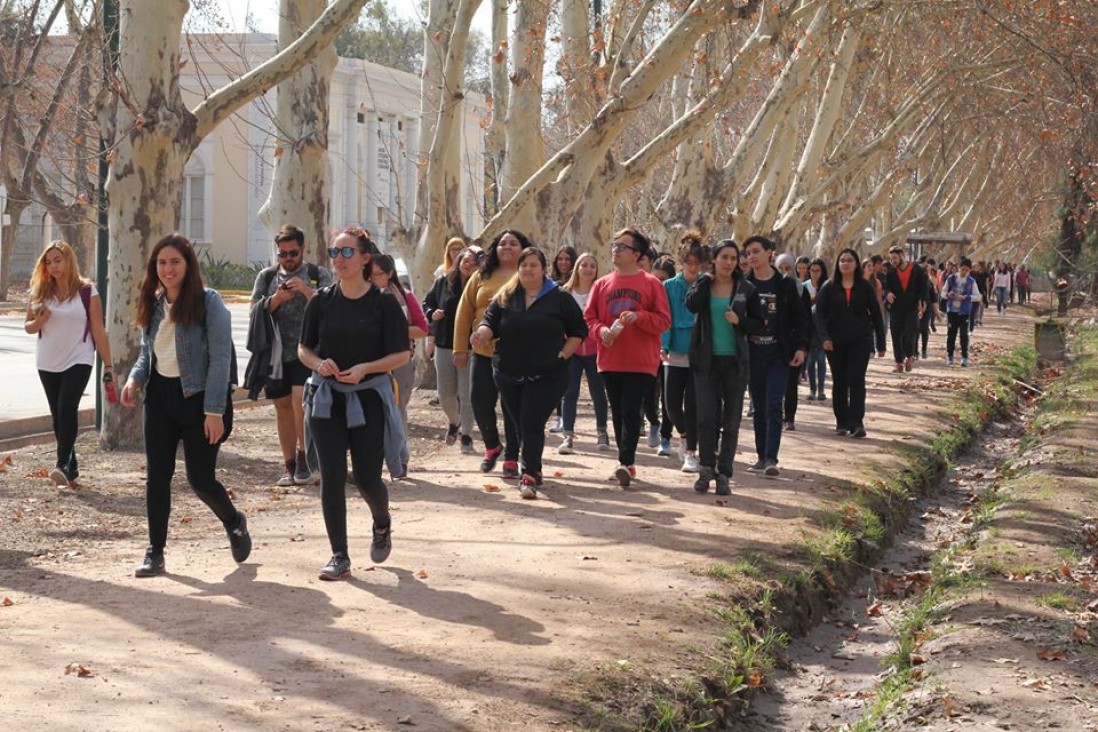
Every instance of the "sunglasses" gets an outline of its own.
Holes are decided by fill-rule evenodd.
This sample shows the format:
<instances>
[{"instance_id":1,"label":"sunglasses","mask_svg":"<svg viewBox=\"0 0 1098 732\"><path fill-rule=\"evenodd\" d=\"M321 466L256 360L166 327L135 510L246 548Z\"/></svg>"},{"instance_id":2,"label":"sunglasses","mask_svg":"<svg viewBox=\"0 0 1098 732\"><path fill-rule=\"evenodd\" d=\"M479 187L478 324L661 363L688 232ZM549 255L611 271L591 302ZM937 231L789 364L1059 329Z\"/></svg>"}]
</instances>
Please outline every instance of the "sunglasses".
<instances>
[{"instance_id":1,"label":"sunglasses","mask_svg":"<svg viewBox=\"0 0 1098 732\"><path fill-rule=\"evenodd\" d=\"M282 250L278 250L277 255L280 259L295 258L301 256L301 249L297 250L290 251Z\"/></svg>"},{"instance_id":2,"label":"sunglasses","mask_svg":"<svg viewBox=\"0 0 1098 732\"><path fill-rule=\"evenodd\" d=\"M348 246L344 246L342 247L330 247L328 250L328 254L330 258L335 258L341 256L345 259L348 259L354 256L358 251L358 247Z\"/></svg>"}]
</instances>

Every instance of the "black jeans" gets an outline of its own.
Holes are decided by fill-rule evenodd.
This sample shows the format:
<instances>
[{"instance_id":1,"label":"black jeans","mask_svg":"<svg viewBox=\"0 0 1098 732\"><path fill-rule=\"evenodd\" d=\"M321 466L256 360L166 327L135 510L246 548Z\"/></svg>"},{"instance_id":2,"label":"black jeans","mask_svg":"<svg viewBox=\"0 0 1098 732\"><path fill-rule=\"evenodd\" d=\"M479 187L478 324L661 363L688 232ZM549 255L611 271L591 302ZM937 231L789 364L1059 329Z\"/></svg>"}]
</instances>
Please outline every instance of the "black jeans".
<instances>
[{"instance_id":1,"label":"black jeans","mask_svg":"<svg viewBox=\"0 0 1098 732\"><path fill-rule=\"evenodd\" d=\"M733 356L713 356L709 372L693 372L694 389L697 397L697 441L699 452L699 464L703 467L714 468L722 475L731 477L743 410L743 401L747 378L746 372L740 368L739 359ZM720 421L718 434L717 409L721 404ZM718 435L720 439L720 447L717 451Z\"/></svg>"},{"instance_id":2,"label":"black jeans","mask_svg":"<svg viewBox=\"0 0 1098 732\"><path fill-rule=\"evenodd\" d=\"M224 486L216 478L215 471L220 445L231 435L233 420L232 402L229 398L223 417L225 432L218 444L211 445L205 436L204 391L184 398L180 379L164 377L154 370L147 385L144 406L144 427L146 462L146 495L150 545L161 551L166 545L171 506L171 484L175 469L178 444L182 441L187 480L194 492L214 513L228 530L236 525L238 514Z\"/></svg>"},{"instance_id":3,"label":"black jeans","mask_svg":"<svg viewBox=\"0 0 1098 732\"><path fill-rule=\"evenodd\" d=\"M650 390L645 398L644 407L644 415L649 425L659 425L661 438L669 440L672 435L673 426L663 398L664 394L664 388L663 369L661 368L657 373Z\"/></svg>"},{"instance_id":4,"label":"black jeans","mask_svg":"<svg viewBox=\"0 0 1098 732\"><path fill-rule=\"evenodd\" d=\"M56 458L56 467L61 469L71 481L78 476L78 465L74 446L78 433L78 418L79 404L90 377L92 366L85 364L77 364L62 372L38 371L50 409L53 431L57 443Z\"/></svg>"},{"instance_id":5,"label":"black jeans","mask_svg":"<svg viewBox=\"0 0 1098 732\"><path fill-rule=\"evenodd\" d=\"M391 525L388 489L382 477L384 458L384 413L380 395L371 389L348 394L334 392L330 418L308 417L309 426L319 461L322 511L332 553L348 553L346 503L347 454L349 449L355 483L361 495L369 506L375 527L382 528ZM347 426L345 401L349 398L360 398L366 422L364 426L351 429Z\"/></svg>"},{"instance_id":6,"label":"black jeans","mask_svg":"<svg viewBox=\"0 0 1098 732\"><path fill-rule=\"evenodd\" d=\"M890 327L895 362L900 363L906 359L915 357L919 328L919 318L917 310L905 311L892 310L891 314Z\"/></svg>"},{"instance_id":7,"label":"black jeans","mask_svg":"<svg viewBox=\"0 0 1098 732\"><path fill-rule=\"evenodd\" d=\"M785 422L794 423L797 412L799 395L798 393L800 372L802 367L790 367L787 379L783 403L783 413Z\"/></svg>"},{"instance_id":8,"label":"black jeans","mask_svg":"<svg viewBox=\"0 0 1098 732\"><path fill-rule=\"evenodd\" d=\"M866 375L873 347L872 337L846 344L835 344L834 349L826 354L832 374L833 386L833 408L837 428L853 430L863 425L866 408Z\"/></svg>"},{"instance_id":9,"label":"black jeans","mask_svg":"<svg viewBox=\"0 0 1098 732\"><path fill-rule=\"evenodd\" d=\"M496 408L499 397L499 393L493 374L492 358L473 353L469 366L472 370L470 376L471 401L475 420L480 431L486 449L494 449L501 445L497 422ZM518 429L510 420L505 409L503 410L504 432L504 460L518 460L519 444Z\"/></svg>"},{"instance_id":10,"label":"black jeans","mask_svg":"<svg viewBox=\"0 0 1098 732\"><path fill-rule=\"evenodd\" d=\"M685 436L685 450L694 451L698 446L698 414L695 383L695 378L688 367L664 365L664 404L666 413L675 430L680 434Z\"/></svg>"},{"instance_id":11,"label":"black jeans","mask_svg":"<svg viewBox=\"0 0 1098 732\"><path fill-rule=\"evenodd\" d=\"M957 336L960 335L961 354L962 358L967 358L969 349L969 316L963 315L958 313L950 312L947 315L947 356L951 358L953 357L955 350Z\"/></svg>"},{"instance_id":12,"label":"black jeans","mask_svg":"<svg viewBox=\"0 0 1098 732\"><path fill-rule=\"evenodd\" d=\"M504 374L496 373L496 380L505 414L518 428L521 451L522 471L527 474L541 477L546 422L559 404L569 381L569 370L566 366L533 381L518 382Z\"/></svg>"},{"instance_id":13,"label":"black jeans","mask_svg":"<svg viewBox=\"0 0 1098 732\"><path fill-rule=\"evenodd\" d=\"M615 438L618 448L619 463L626 466L632 466L635 462L637 445L641 434L645 396L651 391L655 377L651 374L632 372L603 372L611 414Z\"/></svg>"}]
</instances>

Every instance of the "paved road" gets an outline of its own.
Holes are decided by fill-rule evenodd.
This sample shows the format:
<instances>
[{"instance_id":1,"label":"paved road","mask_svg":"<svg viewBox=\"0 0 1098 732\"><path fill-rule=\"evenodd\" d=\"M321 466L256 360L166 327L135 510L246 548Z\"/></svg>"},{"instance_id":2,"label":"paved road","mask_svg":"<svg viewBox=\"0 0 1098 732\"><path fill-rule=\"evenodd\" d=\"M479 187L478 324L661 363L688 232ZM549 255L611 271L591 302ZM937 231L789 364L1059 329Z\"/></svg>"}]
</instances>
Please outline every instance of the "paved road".
<instances>
[{"instance_id":1,"label":"paved road","mask_svg":"<svg viewBox=\"0 0 1098 732\"><path fill-rule=\"evenodd\" d=\"M23 328L24 315L0 315L0 422L49 414L48 405L35 368L36 337L26 334ZM250 355L245 348L248 323L248 305L244 303L230 303L229 307L232 317L233 336L237 351L239 374L241 380ZM81 408L95 408L93 386L90 382L81 403Z\"/></svg>"}]
</instances>

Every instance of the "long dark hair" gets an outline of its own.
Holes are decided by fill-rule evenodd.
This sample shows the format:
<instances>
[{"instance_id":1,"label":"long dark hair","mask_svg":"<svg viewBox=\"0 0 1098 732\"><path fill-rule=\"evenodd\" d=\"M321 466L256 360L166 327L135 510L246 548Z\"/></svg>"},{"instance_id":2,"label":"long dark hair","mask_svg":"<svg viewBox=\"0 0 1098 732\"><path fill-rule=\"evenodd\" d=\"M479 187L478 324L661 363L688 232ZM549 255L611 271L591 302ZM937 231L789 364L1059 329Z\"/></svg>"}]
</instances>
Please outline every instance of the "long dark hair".
<instances>
[{"instance_id":1,"label":"long dark hair","mask_svg":"<svg viewBox=\"0 0 1098 732\"><path fill-rule=\"evenodd\" d=\"M848 253L853 256L856 264L853 276L855 281L864 279L862 269L862 263L858 254L853 248L848 247L841 250L836 257L832 278L840 287L842 282L842 275L839 268L839 260L843 254Z\"/></svg>"},{"instance_id":2,"label":"long dark hair","mask_svg":"<svg viewBox=\"0 0 1098 732\"><path fill-rule=\"evenodd\" d=\"M399 279L395 266L395 260L391 255L385 254L380 254L373 257L371 261L372 265L381 272L389 275L389 286L394 287L399 292L401 297L406 299L407 295Z\"/></svg>"},{"instance_id":3,"label":"long dark hair","mask_svg":"<svg viewBox=\"0 0 1098 732\"><path fill-rule=\"evenodd\" d=\"M166 248L171 247L180 252L186 265L186 269L178 297L171 305L170 317L173 322L184 327L189 327L202 322L205 316L204 289L199 263L190 241L179 232L173 232L160 240L154 245L146 265L145 277L140 285L135 322L140 328L148 328L151 324L157 298L163 289L157 273L157 260L160 253Z\"/></svg>"},{"instance_id":4,"label":"long dark hair","mask_svg":"<svg viewBox=\"0 0 1098 732\"><path fill-rule=\"evenodd\" d=\"M454 262L452 268L448 273L444 275L449 289L452 293L460 293L463 288L461 269L460 265L463 259L467 256L472 257L478 264L482 255L471 249L467 248L461 252Z\"/></svg>"},{"instance_id":5,"label":"long dark hair","mask_svg":"<svg viewBox=\"0 0 1098 732\"><path fill-rule=\"evenodd\" d=\"M808 277L809 281L812 281L814 286L818 288L826 281L828 280L828 269L826 264L822 258L817 257L809 262ZM821 273L819 283L812 280L812 266L819 266Z\"/></svg>"},{"instance_id":6,"label":"long dark hair","mask_svg":"<svg viewBox=\"0 0 1098 732\"><path fill-rule=\"evenodd\" d=\"M741 251L734 239L728 238L721 240L710 249L710 265L714 265L718 255L724 248L730 248L736 252L737 265L733 269L731 277L734 284L738 285L743 274L739 266L739 260ZM711 273L715 280L715 272Z\"/></svg>"},{"instance_id":7,"label":"long dark hair","mask_svg":"<svg viewBox=\"0 0 1098 732\"><path fill-rule=\"evenodd\" d=\"M567 254L574 270L578 257L577 250L568 244L559 248L554 255L552 260L550 274L551 278L558 282L558 284L562 284L567 280L571 273L567 276L560 272L557 262L561 253Z\"/></svg>"},{"instance_id":8,"label":"long dark hair","mask_svg":"<svg viewBox=\"0 0 1098 732\"><path fill-rule=\"evenodd\" d=\"M498 256L498 247L499 243L503 237L509 234L515 237L520 243L522 251L533 246L524 233L511 229L505 229L496 236L491 242L485 252L486 255L480 265L480 273L482 281L488 279L500 266L500 262Z\"/></svg>"}]
</instances>

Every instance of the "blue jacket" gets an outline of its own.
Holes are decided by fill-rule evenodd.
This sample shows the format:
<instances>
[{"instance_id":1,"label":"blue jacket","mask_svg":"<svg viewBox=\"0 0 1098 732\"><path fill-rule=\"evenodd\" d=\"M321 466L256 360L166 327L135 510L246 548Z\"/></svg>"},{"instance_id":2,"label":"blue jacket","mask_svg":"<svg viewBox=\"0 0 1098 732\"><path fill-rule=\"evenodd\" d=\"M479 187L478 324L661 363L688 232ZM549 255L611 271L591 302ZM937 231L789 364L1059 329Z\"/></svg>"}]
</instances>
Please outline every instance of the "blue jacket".
<instances>
[{"instance_id":1,"label":"blue jacket","mask_svg":"<svg viewBox=\"0 0 1098 732\"><path fill-rule=\"evenodd\" d=\"M231 332L231 315L220 296L215 290L206 288L204 292L205 317L202 322L188 327L177 327L175 344L184 398L204 391L204 413L209 414L225 414L230 387L237 383L236 355ZM165 294L161 293L155 305L150 325L143 330L138 358L132 368L129 377L142 387L148 383L154 363L153 345L160 325L166 314Z\"/></svg>"},{"instance_id":2,"label":"blue jacket","mask_svg":"<svg viewBox=\"0 0 1098 732\"><path fill-rule=\"evenodd\" d=\"M953 273L948 276L943 286L940 296L947 312L966 316L970 315L974 296L976 300L980 300L978 284L975 278L970 275L962 282L958 273ZM959 299L951 298L953 294L961 295Z\"/></svg>"},{"instance_id":3,"label":"blue jacket","mask_svg":"<svg viewBox=\"0 0 1098 732\"><path fill-rule=\"evenodd\" d=\"M675 276L663 282L670 308L671 324L670 328L661 335L661 349L670 353L686 354L690 352L691 338L695 321L695 315L686 308L686 295L691 286L685 279L681 271Z\"/></svg>"}]
</instances>

